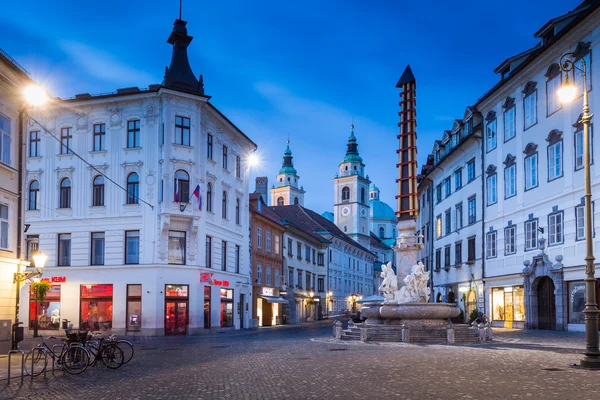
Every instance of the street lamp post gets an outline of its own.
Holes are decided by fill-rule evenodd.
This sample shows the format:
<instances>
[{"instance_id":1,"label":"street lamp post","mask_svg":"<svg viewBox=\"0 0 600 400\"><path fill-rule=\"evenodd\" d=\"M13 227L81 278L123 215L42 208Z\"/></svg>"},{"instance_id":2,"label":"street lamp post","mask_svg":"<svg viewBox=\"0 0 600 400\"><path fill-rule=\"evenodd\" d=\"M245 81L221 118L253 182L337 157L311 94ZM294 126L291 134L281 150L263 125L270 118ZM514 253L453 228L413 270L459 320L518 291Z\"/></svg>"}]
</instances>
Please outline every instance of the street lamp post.
<instances>
[{"instance_id":1,"label":"street lamp post","mask_svg":"<svg viewBox=\"0 0 600 400\"><path fill-rule=\"evenodd\" d=\"M586 348L584 355L580 362L581 367L589 369L600 369L600 357L598 327L598 311L596 300L596 284L593 248L593 224L591 195L591 169L590 165L589 128L591 117L589 110L587 82L587 66L585 60L581 58L581 68L575 64L576 56L572 53L568 53L561 56L560 65L561 69L566 73L565 83L558 92L560 100L564 103L573 101L576 95L576 87L569 83L569 72L573 71L573 79L575 79L575 71L581 71L583 75L583 107L581 121L583 128L583 148L585 183L585 229L586 251L585 261L586 265L586 275L585 279L586 289L585 295L586 299L585 308L583 312L585 316Z\"/></svg>"},{"instance_id":2,"label":"street lamp post","mask_svg":"<svg viewBox=\"0 0 600 400\"><path fill-rule=\"evenodd\" d=\"M21 283L28 279L31 279L38 276L42 275L44 267L48 257L40 252L33 257L35 266L35 272L23 272L19 271L14 273L14 276L13 280L16 286L16 295L15 318L15 324L13 325L12 336L12 349L16 351L18 342L17 337L17 330L20 324L19 320L20 302L20 289Z\"/></svg>"}]
</instances>

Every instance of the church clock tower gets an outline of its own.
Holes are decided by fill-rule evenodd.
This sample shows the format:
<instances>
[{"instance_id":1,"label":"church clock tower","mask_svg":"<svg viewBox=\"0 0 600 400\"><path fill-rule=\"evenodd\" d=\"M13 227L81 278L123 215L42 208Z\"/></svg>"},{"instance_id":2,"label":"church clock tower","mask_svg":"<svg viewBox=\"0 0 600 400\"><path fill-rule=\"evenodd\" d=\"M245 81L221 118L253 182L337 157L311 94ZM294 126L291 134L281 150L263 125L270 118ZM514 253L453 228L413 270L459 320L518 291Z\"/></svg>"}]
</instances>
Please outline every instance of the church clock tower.
<instances>
[{"instance_id":1,"label":"church clock tower","mask_svg":"<svg viewBox=\"0 0 600 400\"><path fill-rule=\"evenodd\" d=\"M292 157L292 153L289 146L290 141L288 139L287 143L287 147L284 153L283 162L282 166L276 178L276 183L270 191L271 205L275 206L290 205L304 205L304 196L305 192L302 186L299 186L298 183L300 178L297 174L297 172L293 165Z\"/></svg>"},{"instance_id":2,"label":"church clock tower","mask_svg":"<svg viewBox=\"0 0 600 400\"><path fill-rule=\"evenodd\" d=\"M338 173L334 179L334 223L344 232L366 248L370 248L370 229L369 190L370 180L364 174L364 165L358 151L358 144L353 130L355 126L351 126L352 131L348 140L346 154L339 167Z\"/></svg>"}]
</instances>

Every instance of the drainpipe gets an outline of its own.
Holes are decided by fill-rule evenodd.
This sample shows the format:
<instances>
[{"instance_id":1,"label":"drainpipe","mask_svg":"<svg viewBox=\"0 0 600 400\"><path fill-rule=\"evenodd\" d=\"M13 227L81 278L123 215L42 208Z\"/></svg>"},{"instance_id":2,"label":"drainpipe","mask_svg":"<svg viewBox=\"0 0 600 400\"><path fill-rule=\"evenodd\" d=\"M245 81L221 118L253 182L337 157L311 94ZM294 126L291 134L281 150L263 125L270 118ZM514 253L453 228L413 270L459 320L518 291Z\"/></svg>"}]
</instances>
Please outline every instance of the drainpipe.
<instances>
[{"instance_id":1,"label":"drainpipe","mask_svg":"<svg viewBox=\"0 0 600 400\"><path fill-rule=\"evenodd\" d=\"M23 216L23 172L24 164L23 160L24 156L24 126L23 121L25 109L21 108L18 115L19 126L18 129L19 134L18 143L18 185L17 228L17 250L16 255L18 260L21 260L23 256L22 242Z\"/></svg>"}]
</instances>

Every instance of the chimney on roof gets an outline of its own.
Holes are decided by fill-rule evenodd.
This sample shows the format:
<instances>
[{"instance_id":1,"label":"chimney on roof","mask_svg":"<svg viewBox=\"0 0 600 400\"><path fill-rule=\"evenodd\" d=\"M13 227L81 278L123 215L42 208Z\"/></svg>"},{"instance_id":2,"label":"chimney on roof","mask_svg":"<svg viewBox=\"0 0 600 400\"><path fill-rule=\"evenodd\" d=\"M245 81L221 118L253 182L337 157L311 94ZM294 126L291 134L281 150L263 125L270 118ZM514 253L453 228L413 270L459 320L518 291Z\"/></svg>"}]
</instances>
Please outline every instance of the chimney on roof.
<instances>
[{"instance_id":1,"label":"chimney on roof","mask_svg":"<svg viewBox=\"0 0 600 400\"><path fill-rule=\"evenodd\" d=\"M259 194L261 195L263 200L266 205L269 205L268 196L268 177L256 177L255 182L255 190L254 192Z\"/></svg>"}]
</instances>

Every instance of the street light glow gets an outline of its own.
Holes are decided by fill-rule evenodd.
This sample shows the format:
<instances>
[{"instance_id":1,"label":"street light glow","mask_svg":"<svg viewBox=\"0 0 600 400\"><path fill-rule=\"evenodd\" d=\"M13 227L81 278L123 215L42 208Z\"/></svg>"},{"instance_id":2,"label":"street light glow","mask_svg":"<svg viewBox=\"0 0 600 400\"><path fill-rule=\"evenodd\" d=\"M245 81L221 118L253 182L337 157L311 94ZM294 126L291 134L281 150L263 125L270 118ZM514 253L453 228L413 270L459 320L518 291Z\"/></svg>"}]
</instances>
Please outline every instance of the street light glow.
<instances>
[{"instance_id":1,"label":"street light glow","mask_svg":"<svg viewBox=\"0 0 600 400\"><path fill-rule=\"evenodd\" d=\"M31 105L37 106L42 105L48 101L48 97L44 90L40 87L36 85L30 85L23 90L23 94L27 102Z\"/></svg>"},{"instance_id":2,"label":"street light glow","mask_svg":"<svg viewBox=\"0 0 600 400\"><path fill-rule=\"evenodd\" d=\"M40 272L42 271L48 258L47 254L39 253L33 256L33 258L36 270Z\"/></svg>"},{"instance_id":3,"label":"street light glow","mask_svg":"<svg viewBox=\"0 0 600 400\"><path fill-rule=\"evenodd\" d=\"M568 82L567 80L565 83L557 92L559 98L562 103L569 103L573 101L576 95L576 87Z\"/></svg>"},{"instance_id":4,"label":"street light glow","mask_svg":"<svg viewBox=\"0 0 600 400\"><path fill-rule=\"evenodd\" d=\"M253 152L248 157L248 165L251 167L255 167L259 165L260 160L257 154Z\"/></svg>"}]
</instances>

